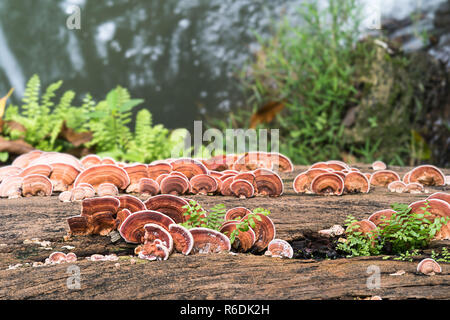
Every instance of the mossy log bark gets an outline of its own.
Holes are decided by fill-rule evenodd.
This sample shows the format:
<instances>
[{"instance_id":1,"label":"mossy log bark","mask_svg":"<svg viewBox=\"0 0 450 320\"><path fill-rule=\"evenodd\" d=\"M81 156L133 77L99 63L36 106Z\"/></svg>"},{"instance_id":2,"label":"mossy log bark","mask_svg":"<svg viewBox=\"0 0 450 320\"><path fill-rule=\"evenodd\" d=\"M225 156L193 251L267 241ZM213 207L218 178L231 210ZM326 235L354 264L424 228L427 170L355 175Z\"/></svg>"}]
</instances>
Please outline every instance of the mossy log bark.
<instances>
[{"instance_id":1,"label":"mossy log bark","mask_svg":"<svg viewBox=\"0 0 450 320\"><path fill-rule=\"evenodd\" d=\"M44 198L35 197L12 200L0 200L0 299L344 299L363 298L377 295L389 299L421 298L434 299L450 299L450 265L442 263L443 273L431 277L416 274L417 261L409 262L386 260L377 257L328 260L319 262L311 260L284 260L248 254L191 255L186 257L175 253L167 261L149 262L131 258L134 247L121 240L113 244L109 237L92 236L63 239L67 232L66 218L80 213L80 203L62 204L56 197ZM192 196L207 209L218 203L223 203L229 208L236 206L245 206L249 208L263 207L269 209L277 230L277 238L292 241L336 224L342 224L349 213L360 219L368 217L372 212L388 207L393 202L409 203L427 197L423 194L390 194L383 188L377 188L368 194L350 195L339 197L302 196L294 194L291 186L294 176L306 167L298 167L295 173L283 176L287 192L280 198L257 198L242 200L230 197ZM67 264L34 268L25 265L8 271L8 266L43 261L54 251L70 252L62 246L71 246L79 258L76 264L81 270L81 290L71 290L67 289ZM380 267L381 280L379 289L370 289L366 286L370 276L368 266ZM116 262L90 262L84 258L96 253L105 254L116 253L120 259ZM24 244L24 240L34 238L50 241L50 251L37 244ZM398 276L389 275L403 269L405 274ZM393 168L397 171L404 172L409 168ZM448 240L436 245L449 246ZM429 188L433 191L446 188Z\"/></svg>"}]
</instances>

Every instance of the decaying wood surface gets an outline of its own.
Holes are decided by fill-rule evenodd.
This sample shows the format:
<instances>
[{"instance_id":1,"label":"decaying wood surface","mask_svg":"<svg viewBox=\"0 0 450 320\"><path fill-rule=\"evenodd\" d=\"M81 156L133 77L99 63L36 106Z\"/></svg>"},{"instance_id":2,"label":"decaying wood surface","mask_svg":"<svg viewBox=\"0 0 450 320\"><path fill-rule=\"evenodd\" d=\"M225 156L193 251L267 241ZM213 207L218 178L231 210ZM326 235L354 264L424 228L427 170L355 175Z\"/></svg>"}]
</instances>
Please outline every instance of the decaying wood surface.
<instances>
[{"instance_id":1,"label":"decaying wood surface","mask_svg":"<svg viewBox=\"0 0 450 320\"><path fill-rule=\"evenodd\" d=\"M362 298L378 295L385 299L425 298L430 299L450 299L450 264L441 263L443 273L432 276L416 275L417 261L411 262L384 260L376 257L328 260L319 262L311 260L285 260L249 254L184 255L174 254L167 261L153 262L142 261L131 257L134 247L121 240L113 244L109 237L92 236L63 239L67 232L66 218L80 213L80 203L60 203L56 197L46 198L35 197L10 200L0 199L0 299L349 299ZM271 217L276 225L277 238L292 241L336 224L342 224L349 213L359 219L367 218L373 212L386 208L393 202L407 203L426 198L428 194L403 194L389 193L385 188L377 188L368 194L345 195L341 197L329 197L297 195L291 190L294 176L307 167L297 167L297 172L283 176L286 190L281 198L257 197L252 199L242 200L231 197L190 196L207 209L219 203L224 203L226 207L245 206L251 209L263 207L272 211ZM79 260L73 264L80 268L81 290L68 290L67 281L71 274L67 272L69 264L35 267L28 265L34 262L42 262L54 251L75 252ZM115 262L92 262L84 259L94 253L105 254L116 253L120 259ZM380 289L369 289L367 285L371 275L370 265L381 270ZM51 242L46 246L27 242L34 238ZM403 174L409 168L392 168ZM446 188L428 188L431 193ZM15 264L23 264L15 269L7 269ZM406 272L402 275L390 275L402 270ZM448 242L443 241L438 246L449 246ZM76 247L70 250L62 248L64 246ZM447 175L450 170L444 170Z\"/></svg>"}]
</instances>

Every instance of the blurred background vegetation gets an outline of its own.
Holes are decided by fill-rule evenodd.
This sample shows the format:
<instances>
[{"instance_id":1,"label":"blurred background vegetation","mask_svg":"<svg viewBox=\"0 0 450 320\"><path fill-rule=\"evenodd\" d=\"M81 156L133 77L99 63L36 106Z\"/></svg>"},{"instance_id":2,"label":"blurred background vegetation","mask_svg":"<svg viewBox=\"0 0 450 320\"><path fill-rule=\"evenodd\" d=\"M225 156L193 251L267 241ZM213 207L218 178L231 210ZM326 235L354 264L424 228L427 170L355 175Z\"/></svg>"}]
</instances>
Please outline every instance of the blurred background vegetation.
<instances>
[{"instance_id":1,"label":"blurred background vegetation","mask_svg":"<svg viewBox=\"0 0 450 320\"><path fill-rule=\"evenodd\" d=\"M82 9L82 31L70 31L65 28L66 10L71 1L57 1L58 6L6 0L0 4L0 88L5 92L15 86L14 95L0 103L0 162L8 162L16 155L33 148L66 152L81 156L91 152L129 162L148 162L170 156L170 151L182 142L194 119L204 118L208 128L273 128L280 129L280 150L300 165L330 159L341 159L351 162L370 162L378 158L391 164L406 165L429 163L448 167L450 163L450 111L448 55L450 1L431 1L411 10L406 18L382 21L382 30L369 31L365 26L364 1L348 0L301 1L212 1L202 4L195 1L118 1L111 5L101 1L75 1ZM28 38L33 35L19 30L40 30L39 44ZM27 85L23 84L21 67L30 72ZM58 34L50 31L54 20L58 23ZM404 0L401 5L411 7L410 1ZM59 18L44 19L49 14Z\"/></svg>"}]
</instances>

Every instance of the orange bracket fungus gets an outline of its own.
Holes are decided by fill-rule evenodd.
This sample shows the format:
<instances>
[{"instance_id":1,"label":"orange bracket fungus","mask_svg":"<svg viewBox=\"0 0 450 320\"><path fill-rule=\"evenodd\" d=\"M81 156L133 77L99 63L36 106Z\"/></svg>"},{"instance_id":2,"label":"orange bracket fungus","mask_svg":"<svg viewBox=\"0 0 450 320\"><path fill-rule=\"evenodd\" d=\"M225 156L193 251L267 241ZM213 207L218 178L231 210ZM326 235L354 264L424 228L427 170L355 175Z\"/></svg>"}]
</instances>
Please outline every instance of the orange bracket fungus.
<instances>
[{"instance_id":1,"label":"orange bracket fungus","mask_svg":"<svg viewBox=\"0 0 450 320\"><path fill-rule=\"evenodd\" d=\"M439 199L445 201L450 204L450 194L448 193L441 192L437 192L435 193L434 193L427 198L427 200L434 199Z\"/></svg>"},{"instance_id":2,"label":"orange bracket fungus","mask_svg":"<svg viewBox=\"0 0 450 320\"><path fill-rule=\"evenodd\" d=\"M19 167L23 169L29 166L30 163L34 160L40 157L43 153L43 151L35 150L26 153L19 156L12 162L12 166Z\"/></svg>"},{"instance_id":3,"label":"orange bracket fungus","mask_svg":"<svg viewBox=\"0 0 450 320\"><path fill-rule=\"evenodd\" d=\"M251 210L248 209L244 207L234 207L236 208L229 209L226 213L224 217L224 220L227 221L234 220L238 220L242 219L246 215L251 213Z\"/></svg>"},{"instance_id":4,"label":"orange bracket fungus","mask_svg":"<svg viewBox=\"0 0 450 320\"><path fill-rule=\"evenodd\" d=\"M125 220L126 218L132 214L130 210L125 208L117 212L116 219L117 228L120 229L120 228L122 224Z\"/></svg>"},{"instance_id":5,"label":"orange bracket fungus","mask_svg":"<svg viewBox=\"0 0 450 320\"><path fill-rule=\"evenodd\" d=\"M96 155L92 154L84 157L80 160L81 164L85 167L83 168L88 168L92 166L99 165L100 165L102 161L100 157Z\"/></svg>"},{"instance_id":6,"label":"orange bracket fungus","mask_svg":"<svg viewBox=\"0 0 450 320\"><path fill-rule=\"evenodd\" d=\"M47 177L49 177L51 172L52 172L52 168L50 165L44 164L40 164L36 165L30 166L24 169L19 175L19 176L24 177L28 175L34 174L38 174L43 175Z\"/></svg>"},{"instance_id":7,"label":"orange bracket fungus","mask_svg":"<svg viewBox=\"0 0 450 320\"><path fill-rule=\"evenodd\" d=\"M167 230L169 230L169 226L174 223L173 219L162 213L157 211L149 210L146 210L133 213L126 218L120 226L119 231L120 235L124 238L126 242L131 243L144 243L145 230L144 227L147 224L151 223L156 224L162 227Z\"/></svg>"},{"instance_id":8,"label":"orange bracket fungus","mask_svg":"<svg viewBox=\"0 0 450 320\"><path fill-rule=\"evenodd\" d=\"M67 191L70 185L72 185L80 172L77 168L69 164L61 163L55 163L50 166L52 170L49 177L52 182L54 187L54 191L59 192Z\"/></svg>"},{"instance_id":9,"label":"orange bracket fungus","mask_svg":"<svg viewBox=\"0 0 450 320\"><path fill-rule=\"evenodd\" d=\"M382 227L381 224L382 224L384 220L389 220L391 217L395 212L394 210L390 209L386 209L384 210L380 210L376 212L369 216L368 220L370 221L378 227Z\"/></svg>"},{"instance_id":10,"label":"orange bracket fungus","mask_svg":"<svg viewBox=\"0 0 450 320\"><path fill-rule=\"evenodd\" d=\"M338 175L334 173L323 173L314 178L311 183L311 189L313 193L325 195L342 195L344 190L344 180Z\"/></svg>"},{"instance_id":11,"label":"orange bracket fungus","mask_svg":"<svg viewBox=\"0 0 450 320\"><path fill-rule=\"evenodd\" d=\"M84 187L78 187L74 188L70 191L65 191L71 193L71 201L80 201L85 199L89 197L87 197L88 188ZM95 193L94 191L94 195L95 197ZM63 193L65 193L64 191Z\"/></svg>"},{"instance_id":12,"label":"orange bracket fungus","mask_svg":"<svg viewBox=\"0 0 450 320\"><path fill-rule=\"evenodd\" d=\"M169 253L173 251L173 239L171 235L168 230L160 225L153 223L149 223L145 225L144 226L145 233L144 236L144 244L149 242L151 243L158 239L159 240L160 240L162 245L163 245L168 249ZM169 227L170 229L170 224Z\"/></svg>"},{"instance_id":13,"label":"orange bracket fungus","mask_svg":"<svg viewBox=\"0 0 450 320\"><path fill-rule=\"evenodd\" d=\"M271 158L272 167L271 169L276 171L289 173L294 171L294 167L292 161L286 156L282 154L278 153L271 152L272 153L269 153L270 160Z\"/></svg>"},{"instance_id":14,"label":"orange bracket fungus","mask_svg":"<svg viewBox=\"0 0 450 320\"><path fill-rule=\"evenodd\" d=\"M116 197L119 201L119 207L118 211L125 209L127 209L131 211L129 212L134 212L146 210L145 204L138 198L135 197L127 194L127 195L120 196Z\"/></svg>"},{"instance_id":15,"label":"orange bracket fungus","mask_svg":"<svg viewBox=\"0 0 450 320\"><path fill-rule=\"evenodd\" d=\"M222 180L221 190L221 194L224 196L232 196L233 194L232 190L231 189L231 185L234 181L234 175Z\"/></svg>"},{"instance_id":16,"label":"orange bracket fungus","mask_svg":"<svg viewBox=\"0 0 450 320\"><path fill-rule=\"evenodd\" d=\"M192 235L194 240L194 245L192 251L194 253L218 253L232 250L229 238L224 234L212 229L200 227L189 229Z\"/></svg>"},{"instance_id":17,"label":"orange bracket fungus","mask_svg":"<svg viewBox=\"0 0 450 320\"><path fill-rule=\"evenodd\" d=\"M213 177L209 175L205 174L201 174L194 176L190 181L191 188L191 192L195 194L207 195L208 194L214 193L216 192L218 188L218 184L217 180Z\"/></svg>"},{"instance_id":18,"label":"orange bracket fungus","mask_svg":"<svg viewBox=\"0 0 450 320\"><path fill-rule=\"evenodd\" d=\"M282 195L284 191L284 185L282 180L280 176L274 172L270 170L266 169L258 169L254 171L258 194L265 196L277 197Z\"/></svg>"},{"instance_id":19,"label":"orange bracket fungus","mask_svg":"<svg viewBox=\"0 0 450 320\"><path fill-rule=\"evenodd\" d=\"M170 253L169 249L162 244L158 242L155 242L151 243L147 243L143 245L138 246L135 250L135 254L137 254L140 259L152 261L160 260L167 260L170 254Z\"/></svg>"},{"instance_id":20,"label":"orange bracket fungus","mask_svg":"<svg viewBox=\"0 0 450 320\"><path fill-rule=\"evenodd\" d=\"M70 230L70 234L75 235L81 235L98 234L103 236L108 234L112 231L116 229L117 223L115 218L120 202L115 197L104 197L100 198L93 198L82 200L82 208L80 216L71 217L67 219Z\"/></svg>"},{"instance_id":21,"label":"orange bracket fungus","mask_svg":"<svg viewBox=\"0 0 450 320\"><path fill-rule=\"evenodd\" d=\"M389 170L381 170L374 172L371 176L370 181L370 185L376 186L380 186L385 187L394 181L400 181L400 177L399 176L396 172Z\"/></svg>"},{"instance_id":22,"label":"orange bracket fungus","mask_svg":"<svg viewBox=\"0 0 450 320\"><path fill-rule=\"evenodd\" d=\"M187 158L182 158L184 159L179 159L175 160L170 163L172 165L173 171L178 171L182 173L189 179L190 179L194 176L200 174L207 174L208 170L204 164L196 160Z\"/></svg>"},{"instance_id":23,"label":"orange bracket fungus","mask_svg":"<svg viewBox=\"0 0 450 320\"><path fill-rule=\"evenodd\" d=\"M12 176L20 175L20 173L24 170L21 168L10 165L10 166L1 167L0 170L0 182L7 177Z\"/></svg>"},{"instance_id":24,"label":"orange bracket fungus","mask_svg":"<svg viewBox=\"0 0 450 320\"><path fill-rule=\"evenodd\" d=\"M276 234L275 226L272 220L268 217L262 214L258 213L259 219L253 219L255 223L255 227L251 227L254 231L256 236L256 240L252 248L255 252L260 252L266 249L269 243L275 238ZM247 214L242 220L249 218ZM259 217L261 220L260 222Z\"/></svg>"},{"instance_id":25,"label":"orange bracket fungus","mask_svg":"<svg viewBox=\"0 0 450 320\"><path fill-rule=\"evenodd\" d=\"M253 197L255 193L254 188L251 183L246 180L233 180L233 181L230 186L230 188L233 194L238 197L242 199L249 198Z\"/></svg>"},{"instance_id":26,"label":"orange bracket fungus","mask_svg":"<svg viewBox=\"0 0 450 320\"><path fill-rule=\"evenodd\" d=\"M59 194L58 199L62 202L71 202L72 200L72 192L70 191L64 191Z\"/></svg>"},{"instance_id":27,"label":"orange bracket fungus","mask_svg":"<svg viewBox=\"0 0 450 320\"><path fill-rule=\"evenodd\" d=\"M314 169L309 169L308 171L301 173L294 179L293 186L295 192L298 193L312 193L311 187L311 183L317 176L321 174L327 173L329 172L325 169L319 168L312 168Z\"/></svg>"},{"instance_id":28,"label":"orange bracket fungus","mask_svg":"<svg viewBox=\"0 0 450 320\"><path fill-rule=\"evenodd\" d=\"M122 190L126 189L130 182L128 175L125 170L119 167L114 165L107 164L103 165L93 166L85 170L79 174L74 183L74 186L77 187L81 183L88 183L94 187L96 190L100 184L105 183L111 183L115 185L118 189Z\"/></svg>"},{"instance_id":29,"label":"orange bracket fungus","mask_svg":"<svg viewBox=\"0 0 450 320\"><path fill-rule=\"evenodd\" d=\"M0 197L5 197L11 199L16 198L20 198L22 194L23 177L17 176L9 176L4 179L0 185Z\"/></svg>"},{"instance_id":30,"label":"orange bracket fungus","mask_svg":"<svg viewBox=\"0 0 450 320\"><path fill-rule=\"evenodd\" d=\"M241 252L245 252L252 248L252 247L256 241L256 235L253 229L250 228L246 231L242 231L240 230L234 241L232 245L234 249ZM239 225L239 221L235 221L231 220L232 221L227 221L223 223L219 231L229 237L232 233Z\"/></svg>"},{"instance_id":31,"label":"orange bracket fungus","mask_svg":"<svg viewBox=\"0 0 450 320\"><path fill-rule=\"evenodd\" d=\"M135 193L139 192L139 183L142 178L148 178L148 170L147 165L143 164L134 164L136 165L132 165L124 166L123 168L127 173L130 179L130 183L126 190L127 193L130 193L135 192Z\"/></svg>"},{"instance_id":32,"label":"orange bracket fungus","mask_svg":"<svg viewBox=\"0 0 450 320\"><path fill-rule=\"evenodd\" d=\"M376 171L382 170L386 170L387 167L385 163L381 161L376 161L372 163L372 169Z\"/></svg>"},{"instance_id":33,"label":"orange bracket fungus","mask_svg":"<svg viewBox=\"0 0 450 320\"><path fill-rule=\"evenodd\" d=\"M53 191L53 187L52 183L47 176L42 175L38 174L32 174L24 177L22 185L22 194L25 196L51 196Z\"/></svg>"},{"instance_id":34,"label":"orange bracket fungus","mask_svg":"<svg viewBox=\"0 0 450 320\"><path fill-rule=\"evenodd\" d=\"M185 255L189 255L193 248L194 244L194 240L192 235L190 231L186 228L178 224L171 224L169 227L169 232L172 237L175 250Z\"/></svg>"},{"instance_id":35,"label":"orange bracket fungus","mask_svg":"<svg viewBox=\"0 0 450 320\"><path fill-rule=\"evenodd\" d=\"M291 259L293 256L293 249L290 244L286 241L281 239L274 239L269 243L266 253L265 251L265 255L272 257L285 258L287 258Z\"/></svg>"},{"instance_id":36,"label":"orange bracket fungus","mask_svg":"<svg viewBox=\"0 0 450 320\"><path fill-rule=\"evenodd\" d=\"M430 186L445 186L445 177L442 171L436 167L431 165L422 165L411 170L408 183L417 182L423 185Z\"/></svg>"},{"instance_id":37,"label":"orange bracket fungus","mask_svg":"<svg viewBox=\"0 0 450 320\"><path fill-rule=\"evenodd\" d=\"M418 266L417 267L417 272L420 273L427 275L433 275L437 273L441 273L442 269L440 265L434 260L430 258L426 258L419 262Z\"/></svg>"},{"instance_id":38,"label":"orange bracket fungus","mask_svg":"<svg viewBox=\"0 0 450 320\"><path fill-rule=\"evenodd\" d=\"M256 195L257 192L256 177L254 173L250 172L242 172L240 173L239 173L234 176L234 180L245 180L249 182L253 187Z\"/></svg>"},{"instance_id":39,"label":"orange bracket fungus","mask_svg":"<svg viewBox=\"0 0 450 320\"><path fill-rule=\"evenodd\" d=\"M422 184L414 182L410 183L408 183L405 187L405 192L415 194L422 193L426 190L424 190L424 186Z\"/></svg>"},{"instance_id":40,"label":"orange bracket fungus","mask_svg":"<svg viewBox=\"0 0 450 320\"><path fill-rule=\"evenodd\" d=\"M148 178L141 178L139 182L138 188L138 192L143 195L148 195L152 196L156 195L160 192L160 188L159 183L152 179Z\"/></svg>"},{"instance_id":41,"label":"orange bracket fungus","mask_svg":"<svg viewBox=\"0 0 450 320\"><path fill-rule=\"evenodd\" d=\"M177 196L171 195L156 195L158 196L151 197L147 200L144 203L148 211L149 210L153 210L161 212L166 215L173 219L177 223L181 223L186 221L186 217L183 215L186 210L182 207L188 205L188 201L183 198Z\"/></svg>"},{"instance_id":42,"label":"orange bracket fungus","mask_svg":"<svg viewBox=\"0 0 450 320\"><path fill-rule=\"evenodd\" d=\"M100 197L107 196L118 196L119 194L118 188L113 184L111 183L103 183L99 185L97 189L97 193Z\"/></svg>"},{"instance_id":43,"label":"orange bracket fungus","mask_svg":"<svg viewBox=\"0 0 450 320\"><path fill-rule=\"evenodd\" d=\"M397 180L398 181L394 181L388 184L388 189L390 192L401 193L406 192L406 185L403 181Z\"/></svg>"},{"instance_id":44,"label":"orange bracket fungus","mask_svg":"<svg viewBox=\"0 0 450 320\"><path fill-rule=\"evenodd\" d=\"M161 175L164 174L168 174L173 171L172 170L172 166L167 162L161 161L153 163L147 166L148 178L155 180Z\"/></svg>"},{"instance_id":45,"label":"orange bracket fungus","mask_svg":"<svg viewBox=\"0 0 450 320\"><path fill-rule=\"evenodd\" d=\"M180 195L186 194L189 189L190 189L190 185L189 180L181 176L177 175L169 174L167 177L163 178L160 184L160 188L161 194Z\"/></svg>"},{"instance_id":46,"label":"orange bracket fungus","mask_svg":"<svg viewBox=\"0 0 450 320\"><path fill-rule=\"evenodd\" d=\"M426 208L426 211L430 214L425 216L425 218L433 222L435 218L450 217L450 204L442 200L438 199L430 199L428 200L423 200L414 202L409 205L412 213L420 214L424 214L425 212L423 208ZM436 235L434 239L439 240L450 240L450 222L446 223L448 224L442 226L440 231Z\"/></svg>"},{"instance_id":47,"label":"orange bracket fungus","mask_svg":"<svg viewBox=\"0 0 450 320\"><path fill-rule=\"evenodd\" d=\"M356 171L353 171L344 176L344 185L346 192L353 193L361 192L364 193L368 193L370 190L370 185L369 181L365 175L361 173Z\"/></svg>"}]
</instances>

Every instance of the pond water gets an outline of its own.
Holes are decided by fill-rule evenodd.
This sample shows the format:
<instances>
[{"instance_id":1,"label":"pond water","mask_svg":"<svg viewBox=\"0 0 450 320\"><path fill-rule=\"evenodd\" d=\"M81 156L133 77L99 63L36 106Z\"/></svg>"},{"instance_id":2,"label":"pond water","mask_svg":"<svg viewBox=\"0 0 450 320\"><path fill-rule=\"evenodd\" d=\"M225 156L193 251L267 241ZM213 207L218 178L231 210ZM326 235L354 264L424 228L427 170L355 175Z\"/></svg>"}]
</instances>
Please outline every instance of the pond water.
<instances>
[{"instance_id":1,"label":"pond water","mask_svg":"<svg viewBox=\"0 0 450 320\"><path fill-rule=\"evenodd\" d=\"M14 102L23 95L26 82L33 74L38 74L44 86L60 79L64 80L63 89L74 89L80 99L89 91L98 101L117 84L129 88L133 97L145 99L144 107L152 111L155 123L163 123L170 128L181 127L190 128L194 120L205 114L212 115L219 111L225 111L243 106L244 100L237 84L236 75L246 62L258 48L254 32L268 35L273 24L285 15L294 17L301 0L186 0L43 0L39 1L19 0L0 0L0 92L6 93L10 87L16 87ZM383 14L394 14L400 17L409 14L417 1L411 0L395 1L383 1ZM80 30L68 30L66 23L74 4L81 9ZM429 1L426 5L438 3L443 1Z\"/></svg>"}]
</instances>

